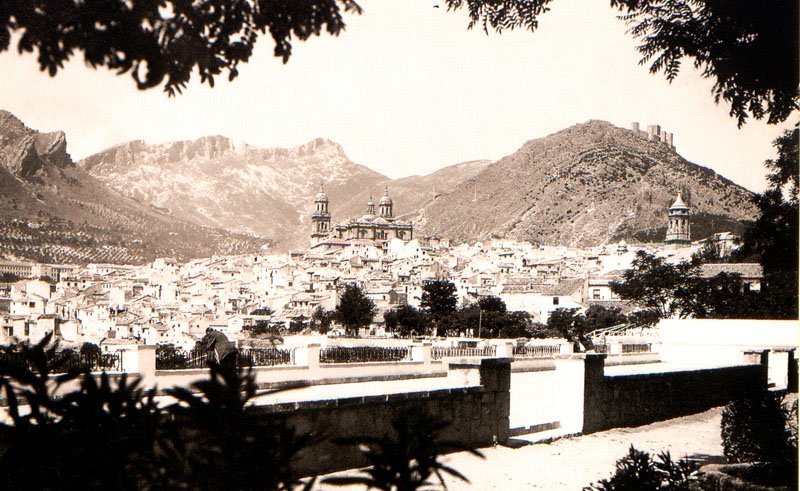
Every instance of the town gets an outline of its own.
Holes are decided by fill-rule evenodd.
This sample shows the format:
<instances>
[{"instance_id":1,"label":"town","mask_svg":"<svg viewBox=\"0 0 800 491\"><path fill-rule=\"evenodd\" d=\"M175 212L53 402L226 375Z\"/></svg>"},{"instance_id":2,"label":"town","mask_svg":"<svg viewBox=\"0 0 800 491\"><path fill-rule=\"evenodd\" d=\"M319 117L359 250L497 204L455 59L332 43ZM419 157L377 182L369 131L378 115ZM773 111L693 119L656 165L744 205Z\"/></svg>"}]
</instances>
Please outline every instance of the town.
<instances>
[{"instance_id":1,"label":"town","mask_svg":"<svg viewBox=\"0 0 800 491\"><path fill-rule=\"evenodd\" d=\"M433 236L413 238L413 225L394 220L393 203L386 190L377 215L372 200L366 205L366 214L343 225L330 226L327 195L321 191L315 198L310 249L285 254L232 256L192 260L181 264L167 257L142 266L108 264L58 265L0 261L0 274L17 280L0 284L0 342L6 344L14 340L35 342L52 332L65 348L93 344L108 354L140 345L156 345L191 351L209 327L223 333L240 346L258 344L257 334L306 334L321 330L314 313L334 311L345 286L356 285L375 305L374 321L359 332L362 337L394 337L398 334L387 327L386 314L406 305L419 310L425 284L434 281L452 282L459 306L474 304L487 297L499 298L510 312L525 312L533 323L545 324L556 309L583 311L592 305L631 310L611 289L611 281L619 281L639 250L654 254L674 263L687 261L700 250L710 247L727 256L736 245L736 237L726 232L693 243L690 239L689 209L679 195L667 211L669 226L663 243L631 244L624 242L585 249L542 245L498 239L482 243L452 245L448 240ZM724 271L740 273L747 289L759 290L762 270L757 263L706 265L710 277ZM456 326L454 335L480 337L479 324ZM329 336L344 336L342 325L322 329Z\"/></svg>"}]
</instances>

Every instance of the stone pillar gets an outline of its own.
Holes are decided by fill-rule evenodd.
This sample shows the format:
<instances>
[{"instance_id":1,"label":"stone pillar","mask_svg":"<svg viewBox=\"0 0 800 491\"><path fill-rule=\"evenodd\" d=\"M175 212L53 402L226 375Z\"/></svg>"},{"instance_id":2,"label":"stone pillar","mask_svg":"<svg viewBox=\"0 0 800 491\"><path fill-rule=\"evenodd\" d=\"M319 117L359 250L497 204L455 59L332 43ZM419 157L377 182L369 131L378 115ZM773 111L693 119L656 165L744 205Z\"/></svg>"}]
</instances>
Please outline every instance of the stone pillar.
<instances>
[{"instance_id":1,"label":"stone pillar","mask_svg":"<svg viewBox=\"0 0 800 491\"><path fill-rule=\"evenodd\" d=\"M574 353L574 345L573 343L566 340L561 341L560 350L560 354L563 355L569 355Z\"/></svg>"},{"instance_id":2,"label":"stone pillar","mask_svg":"<svg viewBox=\"0 0 800 491\"><path fill-rule=\"evenodd\" d=\"M599 409L598 404L602 404L601 400L603 388L604 367L606 354L575 354L568 356L559 356L556 360L556 374L557 381L555 385L557 391L553 396L557 398L557 407L561 418L560 425L565 434L589 433L600 429L603 423Z\"/></svg>"},{"instance_id":3,"label":"stone pillar","mask_svg":"<svg viewBox=\"0 0 800 491\"><path fill-rule=\"evenodd\" d=\"M122 371L129 374L135 374L139 373L139 349L133 350L124 350L120 351L120 355L122 360Z\"/></svg>"},{"instance_id":4,"label":"stone pillar","mask_svg":"<svg viewBox=\"0 0 800 491\"><path fill-rule=\"evenodd\" d=\"M796 349L791 349L788 353L788 359L787 390L788 392L797 393L798 391L798 375L800 375L798 372L798 360L796 356Z\"/></svg>"},{"instance_id":5,"label":"stone pillar","mask_svg":"<svg viewBox=\"0 0 800 491\"><path fill-rule=\"evenodd\" d=\"M432 360L432 343L427 341L420 344L413 344L410 349L411 349L411 361L422 362L429 365Z\"/></svg>"},{"instance_id":6,"label":"stone pillar","mask_svg":"<svg viewBox=\"0 0 800 491\"><path fill-rule=\"evenodd\" d=\"M749 350L744 352L744 364L757 364L761 365L761 371L759 383L764 389L768 386L769 366L769 357L770 349L765 349L763 350Z\"/></svg>"},{"instance_id":7,"label":"stone pillar","mask_svg":"<svg viewBox=\"0 0 800 491\"><path fill-rule=\"evenodd\" d=\"M514 343L510 342L504 342L506 343L497 344L496 349L495 356L499 358L513 358L513 351Z\"/></svg>"},{"instance_id":8,"label":"stone pillar","mask_svg":"<svg viewBox=\"0 0 800 491\"><path fill-rule=\"evenodd\" d=\"M480 442L484 443L506 443L509 437L510 421L510 400L511 358L488 358L482 360L479 368L481 385L484 391L481 403L481 422L482 428L479 433L491 434L493 442Z\"/></svg>"},{"instance_id":9,"label":"stone pillar","mask_svg":"<svg viewBox=\"0 0 800 491\"><path fill-rule=\"evenodd\" d=\"M613 339L608 345L608 355L618 355L622 354L622 342L616 339Z\"/></svg>"},{"instance_id":10,"label":"stone pillar","mask_svg":"<svg viewBox=\"0 0 800 491\"><path fill-rule=\"evenodd\" d=\"M310 369L315 369L319 367L320 363L320 352L321 348L319 344L310 344L305 347L296 348L295 355L295 364L299 366L306 366Z\"/></svg>"},{"instance_id":11,"label":"stone pillar","mask_svg":"<svg viewBox=\"0 0 800 491\"><path fill-rule=\"evenodd\" d=\"M141 345L136 352L138 358L137 362L138 368L138 372L142 381L142 386L148 388L157 386L156 375L156 346L152 345Z\"/></svg>"}]
</instances>

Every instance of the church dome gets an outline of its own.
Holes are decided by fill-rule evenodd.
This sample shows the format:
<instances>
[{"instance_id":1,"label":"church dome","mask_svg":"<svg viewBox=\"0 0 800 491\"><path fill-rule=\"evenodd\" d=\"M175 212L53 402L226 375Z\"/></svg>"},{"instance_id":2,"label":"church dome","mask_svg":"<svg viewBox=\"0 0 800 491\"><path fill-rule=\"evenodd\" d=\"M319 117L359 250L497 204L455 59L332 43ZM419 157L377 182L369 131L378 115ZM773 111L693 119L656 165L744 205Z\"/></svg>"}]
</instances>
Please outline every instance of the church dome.
<instances>
[{"instance_id":1,"label":"church dome","mask_svg":"<svg viewBox=\"0 0 800 491\"><path fill-rule=\"evenodd\" d=\"M319 192L316 196L315 198L315 202L329 202L327 194L323 192Z\"/></svg>"}]
</instances>

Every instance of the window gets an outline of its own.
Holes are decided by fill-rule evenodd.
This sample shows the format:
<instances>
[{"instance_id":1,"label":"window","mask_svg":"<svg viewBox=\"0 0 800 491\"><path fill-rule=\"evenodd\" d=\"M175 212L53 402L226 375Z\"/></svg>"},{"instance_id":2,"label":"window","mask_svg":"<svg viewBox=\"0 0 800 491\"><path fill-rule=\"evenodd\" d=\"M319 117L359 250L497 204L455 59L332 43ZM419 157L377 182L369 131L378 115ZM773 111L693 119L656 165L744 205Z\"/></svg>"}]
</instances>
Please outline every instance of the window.
<instances>
[{"instance_id":1,"label":"window","mask_svg":"<svg viewBox=\"0 0 800 491\"><path fill-rule=\"evenodd\" d=\"M553 305L559 305L559 297L553 297Z\"/></svg>"},{"instance_id":2,"label":"window","mask_svg":"<svg viewBox=\"0 0 800 491\"><path fill-rule=\"evenodd\" d=\"M35 306L35 302L29 302L29 308L34 308Z\"/></svg>"},{"instance_id":3,"label":"window","mask_svg":"<svg viewBox=\"0 0 800 491\"><path fill-rule=\"evenodd\" d=\"M601 298L600 289L593 289L593 299L598 300Z\"/></svg>"}]
</instances>

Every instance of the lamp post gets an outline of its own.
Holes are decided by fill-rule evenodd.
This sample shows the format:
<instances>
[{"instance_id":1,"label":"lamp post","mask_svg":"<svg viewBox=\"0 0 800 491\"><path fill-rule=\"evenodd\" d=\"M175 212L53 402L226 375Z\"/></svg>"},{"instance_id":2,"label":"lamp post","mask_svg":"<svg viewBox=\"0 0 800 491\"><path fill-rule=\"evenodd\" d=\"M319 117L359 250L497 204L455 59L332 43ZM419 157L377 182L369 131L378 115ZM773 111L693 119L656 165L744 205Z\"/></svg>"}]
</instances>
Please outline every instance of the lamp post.
<instances>
[{"instance_id":1,"label":"lamp post","mask_svg":"<svg viewBox=\"0 0 800 491\"><path fill-rule=\"evenodd\" d=\"M479 318L478 335L479 340L481 337L482 319L482 310L479 306Z\"/></svg>"}]
</instances>

